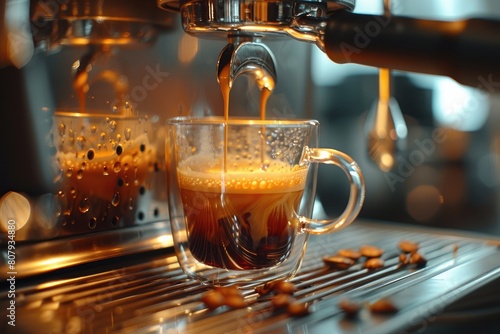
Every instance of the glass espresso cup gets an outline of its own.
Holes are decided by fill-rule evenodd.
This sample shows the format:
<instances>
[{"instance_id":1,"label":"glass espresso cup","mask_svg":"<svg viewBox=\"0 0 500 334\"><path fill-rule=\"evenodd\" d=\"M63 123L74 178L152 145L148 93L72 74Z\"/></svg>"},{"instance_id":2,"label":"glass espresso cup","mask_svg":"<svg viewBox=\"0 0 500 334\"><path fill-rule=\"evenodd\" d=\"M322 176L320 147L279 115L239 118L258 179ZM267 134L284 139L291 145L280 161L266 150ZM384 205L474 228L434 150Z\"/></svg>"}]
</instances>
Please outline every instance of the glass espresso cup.
<instances>
[{"instance_id":1,"label":"glass espresso cup","mask_svg":"<svg viewBox=\"0 0 500 334\"><path fill-rule=\"evenodd\" d=\"M289 120L225 119L215 118L175 118L167 121L167 176L169 191L169 210L175 249L180 265L188 276L213 285L228 285L291 278L300 267L306 247L309 234L320 234L338 230L350 224L356 217L362 206L365 191L363 176L357 164L348 155L333 149L317 148L319 123L313 120ZM317 171L317 163L333 164L341 168L345 173L350 183L349 201L343 213L336 219L317 220L311 218L314 202Z\"/></svg>"}]
</instances>

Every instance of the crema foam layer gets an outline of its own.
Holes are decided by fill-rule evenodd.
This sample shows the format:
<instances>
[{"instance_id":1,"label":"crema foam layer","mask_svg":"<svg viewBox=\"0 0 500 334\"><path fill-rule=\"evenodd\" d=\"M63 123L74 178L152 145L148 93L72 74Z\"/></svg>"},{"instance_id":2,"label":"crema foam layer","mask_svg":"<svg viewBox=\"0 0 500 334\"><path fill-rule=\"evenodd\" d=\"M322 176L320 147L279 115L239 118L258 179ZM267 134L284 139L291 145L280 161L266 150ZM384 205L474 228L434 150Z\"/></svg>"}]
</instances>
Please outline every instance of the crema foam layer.
<instances>
[{"instance_id":1,"label":"crema foam layer","mask_svg":"<svg viewBox=\"0 0 500 334\"><path fill-rule=\"evenodd\" d=\"M193 165L185 164L178 169L178 178L180 187L186 189L197 191L212 192L220 192L236 194L280 193L303 190L306 182L307 172L307 168L298 166L274 166L264 170L257 168L255 170L246 168L230 169L224 172L221 168L211 167L204 169L200 169L200 165Z\"/></svg>"}]
</instances>

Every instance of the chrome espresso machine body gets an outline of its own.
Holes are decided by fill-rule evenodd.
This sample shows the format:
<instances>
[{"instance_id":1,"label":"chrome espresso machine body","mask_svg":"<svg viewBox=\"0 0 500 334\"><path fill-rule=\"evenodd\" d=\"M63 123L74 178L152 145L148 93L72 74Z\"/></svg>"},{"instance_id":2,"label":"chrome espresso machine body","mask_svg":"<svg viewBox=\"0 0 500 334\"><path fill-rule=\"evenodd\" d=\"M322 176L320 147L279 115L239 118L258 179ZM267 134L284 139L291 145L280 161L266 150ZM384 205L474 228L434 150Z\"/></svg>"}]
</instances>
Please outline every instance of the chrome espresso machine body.
<instances>
[{"instance_id":1,"label":"chrome espresso machine body","mask_svg":"<svg viewBox=\"0 0 500 334\"><path fill-rule=\"evenodd\" d=\"M15 277L16 328L2 320L2 332L90 333L203 332L314 332L433 333L443 330L497 332L498 296L500 228L500 94L500 5L494 0L438 4L433 1L309 0L144 0L39 0L7 0L1 2L0 77L4 109L0 114L0 231L1 309L5 311L11 302L12 281L6 279ZM246 289L247 308L208 310L200 298L209 288L185 278L175 259L167 209L168 188L165 175L165 119L181 115L209 116L223 114L220 77L228 67L232 116L258 116L260 93L264 87L272 91L266 108L269 118L316 118L322 123L321 142L347 152L359 163L365 175L367 193L364 207L353 226L322 241L312 238L302 271L292 281L298 288L296 298L311 305L312 314L297 319L274 309L269 300ZM341 248L349 248L371 243L385 249L386 267L371 272L359 264L346 271L325 271L321 258ZM320 169L315 216L337 216L349 192L341 176ZM337 305L344 297L365 303L390 296L401 309L394 315L374 315L364 310L358 320L346 319ZM428 259L427 267L401 267L394 245L401 239L418 240ZM105 202L91 202L95 194L104 194ZM116 177L109 185L101 175ZM9 240L15 241L15 248L9 252ZM101 174L92 181L94 167ZM114 159L105 160L108 150ZM339 189L332 199L331 188Z\"/></svg>"}]
</instances>

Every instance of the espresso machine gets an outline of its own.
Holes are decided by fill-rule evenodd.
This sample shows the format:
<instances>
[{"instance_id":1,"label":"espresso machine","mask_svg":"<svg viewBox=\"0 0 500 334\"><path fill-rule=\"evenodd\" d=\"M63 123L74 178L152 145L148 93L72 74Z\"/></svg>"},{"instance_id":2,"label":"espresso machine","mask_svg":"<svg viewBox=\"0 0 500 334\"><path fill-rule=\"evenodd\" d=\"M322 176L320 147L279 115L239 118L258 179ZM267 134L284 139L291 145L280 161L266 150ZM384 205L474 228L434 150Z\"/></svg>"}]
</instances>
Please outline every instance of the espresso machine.
<instances>
[{"instance_id":1,"label":"espresso machine","mask_svg":"<svg viewBox=\"0 0 500 334\"><path fill-rule=\"evenodd\" d=\"M2 332L61 333L242 332L321 332L428 333L477 329L494 332L498 327L498 292L493 288L500 278L498 252L500 225L498 94L500 87L500 8L495 0L473 4L458 0L455 5L421 1L319 0L160 0L48 1L6 0L1 5L0 78L5 109L0 115L0 157L0 232L2 286L0 304L5 311L15 299L14 326L2 321ZM220 78L228 69L231 94L230 115L258 116L259 95L264 86L272 91L267 110L268 118L315 118L323 124L320 142L347 152L360 164L366 179L367 197L357 223L326 240L311 240L303 270L293 281L301 291L295 296L311 305L311 315L297 318L273 309L269 300L248 291L249 308L211 311L199 300L209 288L185 278L175 259L167 209L168 187L165 176L165 121L171 117L222 115ZM135 185L123 178L113 182L103 220L94 219L82 196L76 201L80 216L67 220L64 212L73 188L60 189L63 178L78 178L78 172L54 163L61 146L82 149L85 173L104 143L115 153L132 140L126 138L130 127L148 135L146 148L155 147L147 161L147 174ZM374 243L387 250L386 269L371 271L362 266L348 271L324 271L321 257L330 249L354 247ZM349 190L339 175L320 169L315 214L318 218L338 215ZM363 311L358 319L346 319L337 305L345 296L363 302L388 295L399 305L400 312L378 315ZM400 239L418 239L429 260L426 267L400 267L393 245ZM122 217L112 211L116 189L124 189L123 181L139 197L125 207L130 216ZM57 116L67 112L101 119L86 125ZM114 122L128 117L136 123L114 129ZM15 238L15 252L9 252L9 241Z\"/></svg>"}]
</instances>

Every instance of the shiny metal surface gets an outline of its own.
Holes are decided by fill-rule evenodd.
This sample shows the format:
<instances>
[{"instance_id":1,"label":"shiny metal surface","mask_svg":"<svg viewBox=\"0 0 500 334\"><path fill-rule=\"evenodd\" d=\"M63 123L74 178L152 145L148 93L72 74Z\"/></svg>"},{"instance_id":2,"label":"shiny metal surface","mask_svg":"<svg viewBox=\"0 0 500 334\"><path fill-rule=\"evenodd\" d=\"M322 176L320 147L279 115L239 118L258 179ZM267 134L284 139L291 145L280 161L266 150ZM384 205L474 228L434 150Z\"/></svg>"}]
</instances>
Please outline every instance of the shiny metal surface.
<instances>
[{"instance_id":1,"label":"shiny metal surface","mask_svg":"<svg viewBox=\"0 0 500 334\"><path fill-rule=\"evenodd\" d=\"M65 269L76 266L97 261L111 259L157 249L164 249L173 247L173 243L169 222L156 222L141 225L79 236L69 237L31 243L18 243L16 248L17 264L17 277L21 279L42 275L57 270ZM9 272L6 260L0 263L0 269L4 273ZM6 258L6 254L2 253L2 258Z\"/></svg>"},{"instance_id":2,"label":"shiny metal surface","mask_svg":"<svg viewBox=\"0 0 500 334\"><path fill-rule=\"evenodd\" d=\"M171 13L159 10L153 1L117 0L95 1L83 0L64 2L58 2L48 5L43 2L31 1L31 16L32 24L36 31L34 35L35 42L40 49L52 49L57 48L61 45L79 45L96 44L119 45L139 45L143 43L149 43L155 40L159 32L166 29L170 31L174 26L176 16Z\"/></svg>"},{"instance_id":3,"label":"shiny metal surface","mask_svg":"<svg viewBox=\"0 0 500 334\"><path fill-rule=\"evenodd\" d=\"M287 0L283 1L257 1L229 0L221 1L207 0L173 1L158 0L158 5L162 8L169 10L180 11L182 19L182 24L185 31L198 37L224 39L233 35L260 38L264 37L269 38L284 36L288 36L305 41L322 44L320 37L325 26L326 19L329 12L337 10L354 10L355 0L320 0L298 1Z\"/></svg>"},{"instance_id":4,"label":"shiny metal surface","mask_svg":"<svg viewBox=\"0 0 500 334\"><path fill-rule=\"evenodd\" d=\"M292 317L272 307L269 295L259 296L251 284L242 291L249 306L241 309L220 308L210 312L200 300L209 288L187 278L179 268L175 257L169 252L140 253L117 260L91 263L36 279L18 281L17 302L18 330L41 333L68 331L72 333L145 333L172 332L195 333L236 333L240 332L271 333L333 332L352 333L366 332L375 333L397 333L424 324L431 326L451 303L500 277L499 240L491 240L480 236L450 233L361 221L342 231L322 238L312 237L302 269L292 281L297 289L294 298L310 305L311 314L301 317ZM362 261L347 270L336 270L325 267L321 256L331 254L342 248L355 248L364 244L372 244L384 249L385 267L374 270L365 269ZM344 297L367 305L382 298L390 298L399 309L395 314L373 314L364 305L357 318L347 319L337 305ZM420 248L429 261L424 268L399 265L397 245L402 238L420 242ZM500 296L493 292L489 297L491 306ZM2 308L7 300L1 299Z\"/></svg>"},{"instance_id":5,"label":"shiny metal surface","mask_svg":"<svg viewBox=\"0 0 500 334\"><path fill-rule=\"evenodd\" d=\"M277 78L277 74L274 55L271 51L265 44L247 41L239 43L239 42L229 44L221 51L217 64L217 79L220 83L220 77L225 68L229 66L229 76L228 80L229 88L231 88L234 81L239 75L247 73L252 74L259 89L267 88L269 91L273 91Z\"/></svg>"}]
</instances>

